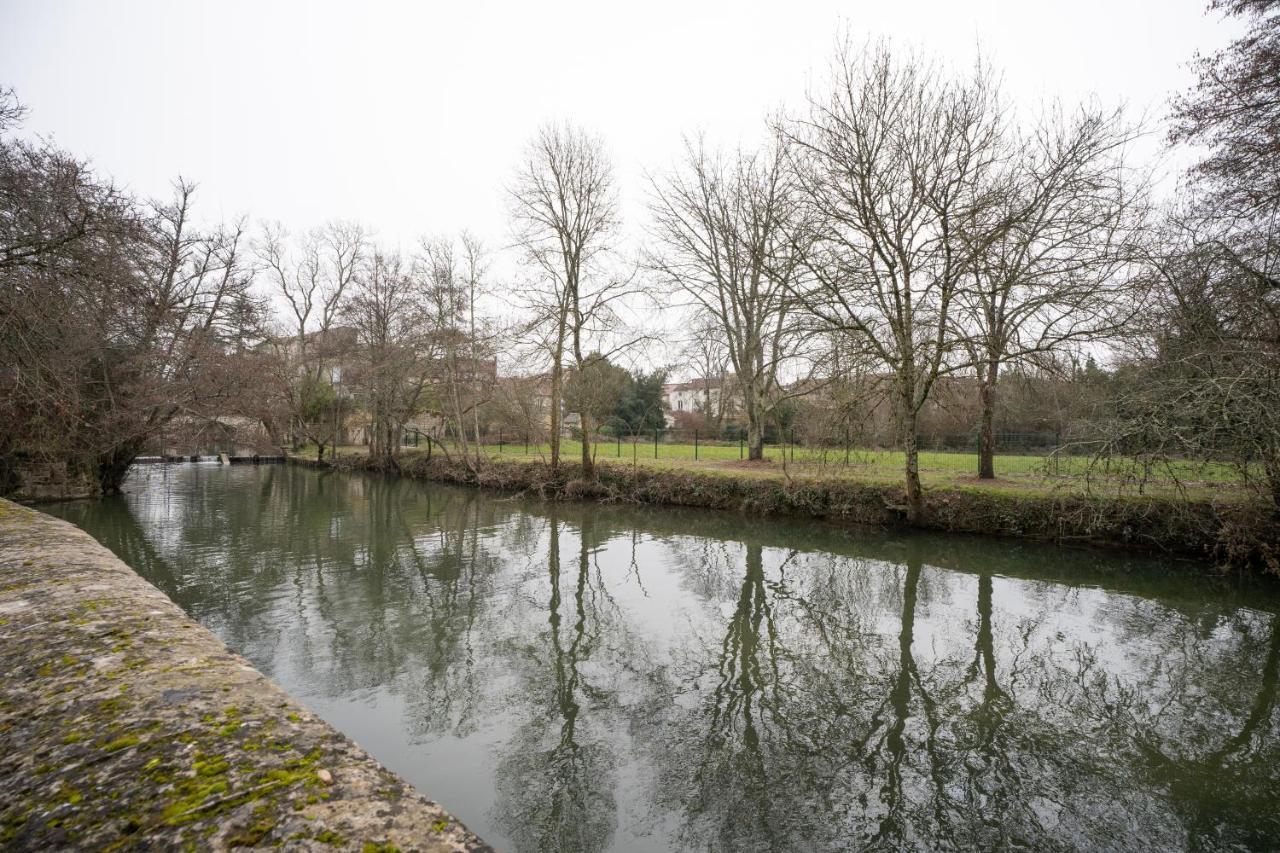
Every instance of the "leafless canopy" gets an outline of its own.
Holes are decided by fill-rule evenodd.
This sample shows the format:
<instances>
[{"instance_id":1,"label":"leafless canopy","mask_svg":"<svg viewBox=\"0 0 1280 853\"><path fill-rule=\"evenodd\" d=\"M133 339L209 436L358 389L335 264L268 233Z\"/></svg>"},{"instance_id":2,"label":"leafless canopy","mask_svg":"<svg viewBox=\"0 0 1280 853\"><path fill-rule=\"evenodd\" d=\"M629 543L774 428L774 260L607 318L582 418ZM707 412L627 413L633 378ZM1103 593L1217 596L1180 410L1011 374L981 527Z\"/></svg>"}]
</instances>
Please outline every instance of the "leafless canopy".
<instances>
[{"instance_id":1,"label":"leafless canopy","mask_svg":"<svg viewBox=\"0 0 1280 853\"><path fill-rule=\"evenodd\" d=\"M743 397L751 459L761 459L765 421L782 396L778 370L796 354L802 343L794 294L798 284L803 241L809 230L801 224L801 206L783 139L776 138L766 150L725 155L708 151L700 138L686 141L684 159L670 175L652 180L651 208L653 243L648 265L712 323L715 332L722 340Z\"/></svg>"},{"instance_id":2,"label":"leafless canopy","mask_svg":"<svg viewBox=\"0 0 1280 853\"><path fill-rule=\"evenodd\" d=\"M852 344L874 355L891 375L902 425L909 516L917 517L923 509L916 453L915 420L938 376L963 362L955 329L955 302L972 262L974 228L1002 198L997 179L1007 152L1001 144L1002 110L990 74L980 65L967 79L957 79L911 54L897 55L884 43L859 52L846 43L838 52L828 89L810 96L808 112L784 126L793 148L810 234L796 241L808 279L795 293L805 308L826 327L847 334Z\"/></svg>"},{"instance_id":3,"label":"leafless canopy","mask_svg":"<svg viewBox=\"0 0 1280 853\"><path fill-rule=\"evenodd\" d=\"M1140 131L1125 120L1123 112L1085 104L1069 116L1056 106L1046 111L1028 132L1012 126L1006 132L1010 155L1003 169L996 202L962 231L970 264L966 285L958 291L958 320L978 376L981 408L979 477L993 477L995 393L1001 370L1011 364L1053 365L1050 354L1113 336L1130 322L1142 305L1140 279L1133 274L1147 220L1147 178L1126 164L1127 149Z\"/></svg>"},{"instance_id":4,"label":"leafless canopy","mask_svg":"<svg viewBox=\"0 0 1280 853\"><path fill-rule=\"evenodd\" d=\"M533 316L528 327L544 344L551 361L551 464L558 467L560 452L560 406L563 396L566 347L576 368L582 369L590 353L592 338L612 330L618 322L614 304L628 292L631 278L614 274L603 261L613 247L618 229L618 202L613 169L601 139L571 125L545 125L530 143L510 193L515 236L538 276L528 304ZM588 474L592 469L589 412L581 414L583 465Z\"/></svg>"}]
</instances>

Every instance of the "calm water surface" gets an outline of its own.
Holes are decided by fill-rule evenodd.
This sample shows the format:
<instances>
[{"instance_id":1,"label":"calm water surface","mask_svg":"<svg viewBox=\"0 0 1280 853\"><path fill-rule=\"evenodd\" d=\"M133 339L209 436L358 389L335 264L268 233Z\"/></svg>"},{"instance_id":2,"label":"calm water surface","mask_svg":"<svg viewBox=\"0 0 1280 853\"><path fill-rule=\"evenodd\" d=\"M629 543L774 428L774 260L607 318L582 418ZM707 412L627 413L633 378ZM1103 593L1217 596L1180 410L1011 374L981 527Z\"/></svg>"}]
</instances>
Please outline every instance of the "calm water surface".
<instances>
[{"instance_id":1,"label":"calm water surface","mask_svg":"<svg viewBox=\"0 0 1280 853\"><path fill-rule=\"evenodd\" d=\"M815 523L702 512L541 503L403 480L274 466L183 465L137 467L123 497L50 507L89 531L287 690L448 808L496 847L514 851L965 849L1273 849L1280 845L1280 619L1276 589L1204 577L1150 560L968 538L851 532Z\"/></svg>"}]
</instances>

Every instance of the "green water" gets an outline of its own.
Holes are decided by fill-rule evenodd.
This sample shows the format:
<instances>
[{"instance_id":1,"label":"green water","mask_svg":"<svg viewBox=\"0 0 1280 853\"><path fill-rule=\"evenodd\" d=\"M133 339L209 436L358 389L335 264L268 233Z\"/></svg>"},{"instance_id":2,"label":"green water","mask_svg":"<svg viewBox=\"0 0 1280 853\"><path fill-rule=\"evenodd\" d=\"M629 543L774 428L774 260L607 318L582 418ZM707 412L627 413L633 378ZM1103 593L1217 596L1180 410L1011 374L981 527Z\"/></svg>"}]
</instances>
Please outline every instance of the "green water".
<instances>
[{"instance_id":1,"label":"green water","mask_svg":"<svg viewBox=\"0 0 1280 853\"><path fill-rule=\"evenodd\" d=\"M269 676L500 848L511 851L961 849L1273 849L1280 845L1279 596L1274 586L1208 577L1168 561L970 538L858 532L816 523L697 511L551 504L402 480L275 466L180 465L135 467L123 497L49 507L88 530Z\"/></svg>"}]
</instances>

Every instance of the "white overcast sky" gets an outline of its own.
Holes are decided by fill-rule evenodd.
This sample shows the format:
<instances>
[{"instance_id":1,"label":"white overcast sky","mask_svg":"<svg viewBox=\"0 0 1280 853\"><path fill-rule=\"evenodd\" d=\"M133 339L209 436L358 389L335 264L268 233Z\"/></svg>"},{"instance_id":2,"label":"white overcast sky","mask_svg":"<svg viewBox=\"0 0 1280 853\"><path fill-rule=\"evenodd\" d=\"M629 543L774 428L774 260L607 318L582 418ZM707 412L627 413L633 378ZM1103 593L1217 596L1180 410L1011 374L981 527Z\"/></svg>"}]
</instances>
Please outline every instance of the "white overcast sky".
<instances>
[{"instance_id":1,"label":"white overcast sky","mask_svg":"<svg viewBox=\"0 0 1280 853\"><path fill-rule=\"evenodd\" d=\"M508 239L505 190L528 136L547 119L569 119L604 135L615 158L630 231L640 231L646 171L664 169L680 145L681 134L702 129L710 140L731 144L756 137L769 110L799 103L809 82L820 79L837 36L846 27L854 39L885 37L966 67L980 48L1004 74L1006 91L1022 104L1055 97L1068 102L1092 96L1162 119L1170 93L1190 85L1190 58L1224 44L1235 28L1204 12L1205 0L957 0L849 2L542 2L139 2L0 0L0 86L13 86L30 109L26 131L48 135L140 194L161 194L176 174L196 180L204 216L279 220L297 230L334 218L359 219L390 245L412 248L418 235L470 228L496 247Z\"/></svg>"}]
</instances>

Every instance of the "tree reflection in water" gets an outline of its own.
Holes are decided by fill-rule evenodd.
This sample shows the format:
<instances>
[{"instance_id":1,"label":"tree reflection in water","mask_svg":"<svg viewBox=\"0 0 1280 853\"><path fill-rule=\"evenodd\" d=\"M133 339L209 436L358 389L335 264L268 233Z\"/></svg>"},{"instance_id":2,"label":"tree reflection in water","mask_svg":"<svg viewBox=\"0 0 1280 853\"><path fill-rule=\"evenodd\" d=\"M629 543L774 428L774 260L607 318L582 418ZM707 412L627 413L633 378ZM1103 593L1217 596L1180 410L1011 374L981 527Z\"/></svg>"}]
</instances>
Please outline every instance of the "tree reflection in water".
<instances>
[{"instance_id":1,"label":"tree reflection in water","mask_svg":"<svg viewBox=\"0 0 1280 853\"><path fill-rule=\"evenodd\" d=\"M592 514L584 514L578 533L576 571L564 578L561 563L561 523L553 507L548 517L548 627L536 646L521 648L533 664L526 670L531 718L515 732L498 767L499 817L513 842L514 849L524 851L600 851L606 849L616 822L613 789L614 760L607 742L590 732L578 730L584 703L606 707L612 702L609 692L584 681L581 667L596 648L602 626L598 611L587 612L594 527ZM562 587L567 580L571 602L563 602ZM569 613L569 625L563 625L562 607Z\"/></svg>"},{"instance_id":2,"label":"tree reflection in water","mask_svg":"<svg viewBox=\"0 0 1280 853\"><path fill-rule=\"evenodd\" d=\"M922 535L905 540L796 521L770 521L723 514L538 503L387 478L325 474L294 468L231 469L186 467L143 471L124 498L52 508L90 530L228 642L449 807L497 846L515 851L957 849L1272 849L1280 845L1276 690L1280 675L1280 600L1272 586L1246 587L1092 553Z\"/></svg>"}]
</instances>

